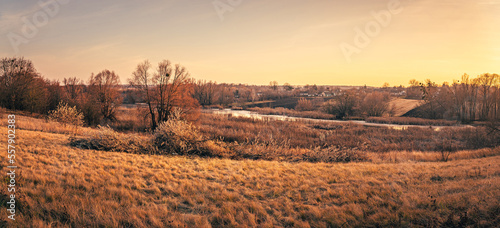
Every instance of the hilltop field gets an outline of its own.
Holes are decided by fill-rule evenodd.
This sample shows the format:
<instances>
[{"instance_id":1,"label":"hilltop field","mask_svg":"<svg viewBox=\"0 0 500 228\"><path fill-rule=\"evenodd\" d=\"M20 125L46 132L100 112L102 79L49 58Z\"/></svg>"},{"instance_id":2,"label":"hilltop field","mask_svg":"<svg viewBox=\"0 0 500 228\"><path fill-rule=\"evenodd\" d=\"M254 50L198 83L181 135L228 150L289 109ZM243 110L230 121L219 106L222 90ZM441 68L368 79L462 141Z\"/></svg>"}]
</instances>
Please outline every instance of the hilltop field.
<instances>
[{"instance_id":1,"label":"hilltop field","mask_svg":"<svg viewBox=\"0 0 500 228\"><path fill-rule=\"evenodd\" d=\"M16 203L17 214L14 222L7 222L10 227L245 227L333 227L356 226L458 226L477 225L486 227L500 224L500 152L499 147L457 151L450 155L448 162L439 162L442 154L434 152L403 151L381 152L365 152L363 161L347 163L294 161L278 159L237 159L166 155L153 155L81 149L70 145L70 138L85 135L100 130L88 128L76 128L40 119L18 116L16 136L19 149L16 155L18 165ZM2 208L0 212L4 227L8 214L5 208L8 198L6 188L1 188ZM2 173L7 173L7 157L1 156ZM7 132L6 118L4 114L0 131ZM2 139L1 147L6 149L6 142ZM200 123L203 132L208 127Z\"/></svg>"}]
</instances>

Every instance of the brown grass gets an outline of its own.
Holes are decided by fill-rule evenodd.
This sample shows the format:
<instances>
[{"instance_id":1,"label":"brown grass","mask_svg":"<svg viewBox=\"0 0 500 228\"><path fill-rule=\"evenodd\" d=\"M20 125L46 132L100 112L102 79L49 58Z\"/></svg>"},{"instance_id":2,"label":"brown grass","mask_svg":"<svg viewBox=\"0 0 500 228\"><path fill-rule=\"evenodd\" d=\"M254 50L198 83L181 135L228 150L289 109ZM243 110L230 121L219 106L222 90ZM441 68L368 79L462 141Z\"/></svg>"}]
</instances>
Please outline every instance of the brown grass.
<instances>
[{"instance_id":1,"label":"brown grass","mask_svg":"<svg viewBox=\"0 0 500 228\"><path fill-rule=\"evenodd\" d=\"M84 128L75 125L65 124L49 120L49 119L43 116L35 117L31 117L22 115L18 112L13 112L18 114L16 114L16 128L19 129L35 131L44 132L64 134L81 134L80 130ZM7 113L0 113L1 119L6 120L8 114L9 116L12 112ZM7 121L1 121L0 125L5 127L8 125Z\"/></svg>"},{"instance_id":2,"label":"brown grass","mask_svg":"<svg viewBox=\"0 0 500 228\"><path fill-rule=\"evenodd\" d=\"M180 155L238 159L290 161L296 162L300 161L321 162L341 162L362 161L367 159L363 152L355 149L333 147L323 148L319 147L311 148L293 148L286 144L279 143L273 140L269 141L246 141L241 143L235 142L225 142L220 139L215 138L211 139L200 133L197 128L190 123L183 120L172 119L160 125L153 135L148 134L130 133L120 133L108 127L100 127L97 129L90 129L77 136L73 136L69 138L69 145L77 148L84 149L145 154L168 155Z\"/></svg>"},{"instance_id":3,"label":"brown grass","mask_svg":"<svg viewBox=\"0 0 500 228\"><path fill-rule=\"evenodd\" d=\"M325 113L318 111L298 111L284 108L280 107L276 108L260 108L257 107L253 108L248 108L247 110L255 112L260 114L267 115L281 115L293 117L309 118L314 119L335 119L335 116L330 114Z\"/></svg>"},{"instance_id":4,"label":"brown grass","mask_svg":"<svg viewBox=\"0 0 500 228\"><path fill-rule=\"evenodd\" d=\"M136 108L129 108L122 106L116 110L116 116L117 120L109 124L112 128L119 131L130 132L146 132L149 127L149 123L147 118L147 112L140 108L134 107Z\"/></svg>"},{"instance_id":5,"label":"brown grass","mask_svg":"<svg viewBox=\"0 0 500 228\"><path fill-rule=\"evenodd\" d=\"M395 109L393 114L395 115L393 116L401 116L411 110L417 107L422 104L423 104L423 101L421 100L407 99L396 98L398 99L394 99L389 102L388 107L390 107L394 106Z\"/></svg>"},{"instance_id":6,"label":"brown grass","mask_svg":"<svg viewBox=\"0 0 500 228\"><path fill-rule=\"evenodd\" d=\"M454 126L459 125L456 121L452 121L439 119L427 119L411 117L368 117L365 122L374 123L392 124L405 125L414 125L435 126Z\"/></svg>"},{"instance_id":7,"label":"brown grass","mask_svg":"<svg viewBox=\"0 0 500 228\"><path fill-rule=\"evenodd\" d=\"M20 188L16 194L18 213L15 222L10 222L9 227L249 227L289 227L394 226L478 226L491 227L500 224L500 156L476 159L458 160L445 163L420 163L400 161L394 164L351 163L345 164L310 163L306 162L292 163L287 162L193 158L178 156L139 155L135 154L76 149L67 144L69 136L35 131L19 130L17 134L17 143L20 149L17 153L19 170L16 179ZM0 218L5 219L7 215L6 204L2 203ZM1 195L5 201L6 188L1 188ZM6 164L6 156L0 156L1 164ZM1 147L6 148L6 141L0 140ZM6 173L8 168L2 167L2 173ZM6 132L7 128L2 126L0 131Z\"/></svg>"},{"instance_id":8,"label":"brown grass","mask_svg":"<svg viewBox=\"0 0 500 228\"><path fill-rule=\"evenodd\" d=\"M226 142L236 142L240 144L260 144L281 146L280 150L288 148L301 148L306 149L319 148L332 148L349 149L376 152L403 151L458 151L500 146L500 134L489 135L487 129L482 127L472 128L444 128L438 131L428 128L411 127L406 129L400 130L381 127L372 127L351 123L326 123L295 121L265 121L246 118L222 116L205 114L200 117L198 124L201 132L211 139L220 139Z\"/></svg>"},{"instance_id":9,"label":"brown grass","mask_svg":"<svg viewBox=\"0 0 500 228\"><path fill-rule=\"evenodd\" d=\"M132 153L151 154L155 154L157 149L153 146L149 135L134 133L130 133L126 134L117 132L109 127L104 127L100 126L98 129L86 131L80 136L70 137L69 140L71 146L83 149L92 149L106 151L125 152Z\"/></svg>"}]
</instances>

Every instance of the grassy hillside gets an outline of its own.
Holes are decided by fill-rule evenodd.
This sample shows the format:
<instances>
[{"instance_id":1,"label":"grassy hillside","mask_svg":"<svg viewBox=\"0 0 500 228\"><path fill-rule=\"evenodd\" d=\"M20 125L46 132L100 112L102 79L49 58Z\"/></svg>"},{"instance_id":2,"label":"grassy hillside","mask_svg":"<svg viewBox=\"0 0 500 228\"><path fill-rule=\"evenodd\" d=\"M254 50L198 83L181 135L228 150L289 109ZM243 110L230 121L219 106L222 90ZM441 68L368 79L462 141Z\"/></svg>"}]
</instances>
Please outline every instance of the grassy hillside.
<instances>
[{"instance_id":1,"label":"grassy hillside","mask_svg":"<svg viewBox=\"0 0 500 228\"><path fill-rule=\"evenodd\" d=\"M411 110L417 107L423 103L422 100L406 99L396 98L398 99L394 99L389 102L389 107L395 106L394 107L394 116L401 116Z\"/></svg>"},{"instance_id":2,"label":"grassy hillside","mask_svg":"<svg viewBox=\"0 0 500 228\"><path fill-rule=\"evenodd\" d=\"M271 227L328 227L376 225L387 226L434 226L438 225L461 226L476 224L483 226L492 226L500 223L500 155L484 158L455 160L447 163L433 162L406 162L392 163L382 160L377 163L321 163L236 160L176 156L143 155L78 149L69 146L69 134L79 134L90 129L82 129L78 132L54 127L49 131L58 133L41 132L38 128L40 124L27 124L21 121L19 125L29 130L17 130L17 143L22 149L17 152L18 164L21 168L17 178L20 188L17 194L19 212L15 222L9 224L14 227L166 227L243 227L248 226ZM1 188L2 207L6 207L6 188ZM1 156L2 172L6 173L6 156ZM0 211L0 218L5 219L7 215L5 208ZM0 140L1 147L6 149L6 141ZM0 131L6 132L8 128L1 126ZM498 154L498 149L492 149L493 154Z\"/></svg>"}]
</instances>

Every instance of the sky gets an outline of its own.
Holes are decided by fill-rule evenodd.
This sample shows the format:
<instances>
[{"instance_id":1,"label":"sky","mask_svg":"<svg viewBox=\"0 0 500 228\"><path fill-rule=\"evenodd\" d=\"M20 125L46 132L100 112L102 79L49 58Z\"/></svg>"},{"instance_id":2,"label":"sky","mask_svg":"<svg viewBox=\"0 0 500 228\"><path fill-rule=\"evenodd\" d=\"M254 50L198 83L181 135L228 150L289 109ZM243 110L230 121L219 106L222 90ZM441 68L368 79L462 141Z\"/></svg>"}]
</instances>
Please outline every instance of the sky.
<instances>
[{"instance_id":1,"label":"sky","mask_svg":"<svg viewBox=\"0 0 500 228\"><path fill-rule=\"evenodd\" d=\"M126 84L138 64L148 59L154 66L162 60L167 59L185 66L193 78L220 82L266 85L271 81L296 85L314 84L321 85L358 85L381 86L385 81L392 85L407 85L410 79L423 80L429 78L438 83L458 79L465 73L474 76L484 73L500 73L500 0L327 0L304 1L296 0L189 0L89 0L85 1L69 0L0 0L0 57L24 57L33 61L36 68L44 77L55 80L72 77L88 80L91 74L107 69L115 71L120 77L122 83Z\"/></svg>"}]
</instances>

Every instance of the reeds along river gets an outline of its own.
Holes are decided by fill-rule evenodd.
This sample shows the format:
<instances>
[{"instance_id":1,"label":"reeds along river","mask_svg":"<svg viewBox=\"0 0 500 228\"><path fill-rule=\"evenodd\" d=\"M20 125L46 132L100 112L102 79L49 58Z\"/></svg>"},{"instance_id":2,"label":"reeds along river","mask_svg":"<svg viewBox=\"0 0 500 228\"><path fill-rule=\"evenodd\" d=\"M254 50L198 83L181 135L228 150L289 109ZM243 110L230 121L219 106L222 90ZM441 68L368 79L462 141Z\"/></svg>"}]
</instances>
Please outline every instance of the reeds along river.
<instances>
[{"instance_id":1,"label":"reeds along river","mask_svg":"<svg viewBox=\"0 0 500 228\"><path fill-rule=\"evenodd\" d=\"M404 130L410 127L429 128L438 131L444 128L456 128L473 127L469 125L451 126L445 126L405 125L392 124L376 123L370 123L365 121L357 120L335 120L317 119L298 117L293 117L281 115L267 115L261 114L254 112L245 110L241 110L223 109L224 110L216 109L204 109L203 112L208 113L233 117L242 117L263 120L268 120L291 121L309 121L313 122L336 123L353 123L362 125L366 126L377 127L385 127L397 130Z\"/></svg>"}]
</instances>

